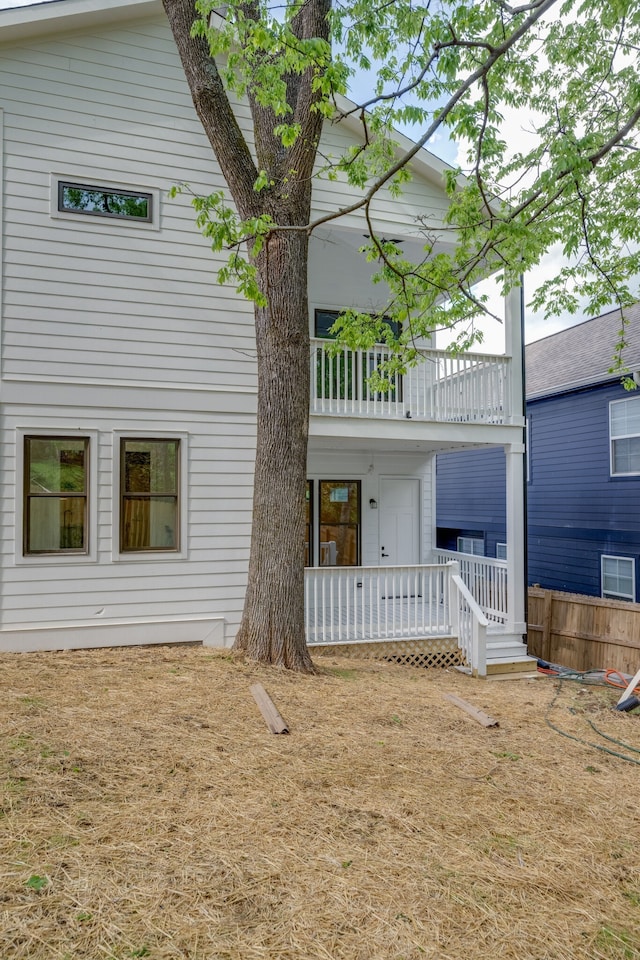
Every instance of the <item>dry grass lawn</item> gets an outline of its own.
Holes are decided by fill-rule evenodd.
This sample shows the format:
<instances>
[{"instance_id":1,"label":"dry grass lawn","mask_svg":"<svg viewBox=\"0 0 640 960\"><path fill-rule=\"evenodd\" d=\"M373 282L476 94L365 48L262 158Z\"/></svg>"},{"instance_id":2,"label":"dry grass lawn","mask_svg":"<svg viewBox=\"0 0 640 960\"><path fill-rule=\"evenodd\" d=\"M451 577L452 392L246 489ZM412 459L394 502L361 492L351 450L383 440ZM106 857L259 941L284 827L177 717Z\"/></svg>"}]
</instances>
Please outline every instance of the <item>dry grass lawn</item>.
<instances>
[{"instance_id":1,"label":"dry grass lawn","mask_svg":"<svg viewBox=\"0 0 640 960\"><path fill-rule=\"evenodd\" d=\"M638 807L640 716L611 711L620 694L612 689L545 679L485 682L448 672L318 656L320 676L304 677L237 661L224 652L195 648L149 648L1 656L0 749L0 960L174 960L497 960L640 959L640 836ZM270 735L248 688L255 681L264 684L291 729L289 736ZM500 727L487 730L443 698L453 692L500 720ZM587 743L564 737L546 723L547 716L556 727ZM632 763L587 744L623 753Z\"/></svg>"}]
</instances>

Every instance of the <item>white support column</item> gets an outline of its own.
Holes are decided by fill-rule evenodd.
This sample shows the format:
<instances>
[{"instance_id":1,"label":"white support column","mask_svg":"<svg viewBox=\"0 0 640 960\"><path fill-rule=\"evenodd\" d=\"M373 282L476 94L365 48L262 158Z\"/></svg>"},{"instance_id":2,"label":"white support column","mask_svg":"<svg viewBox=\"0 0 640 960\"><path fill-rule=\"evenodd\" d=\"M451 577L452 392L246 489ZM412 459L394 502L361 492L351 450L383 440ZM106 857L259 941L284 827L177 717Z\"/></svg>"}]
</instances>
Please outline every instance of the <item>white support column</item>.
<instances>
[{"instance_id":1,"label":"white support column","mask_svg":"<svg viewBox=\"0 0 640 960\"><path fill-rule=\"evenodd\" d=\"M510 422L514 424L524 424L524 415L523 356L524 345L523 338L523 302L522 287L518 286L511 290L505 299L505 346L506 354L511 357L511 394L508 399L510 416Z\"/></svg>"},{"instance_id":2,"label":"white support column","mask_svg":"<svg viewBox=\"0 0 640 960\"><path fill-rule=\"evenodd\" d=\"M523 484L524 480L524 443L512 443L505 446L506 472L506 519L507 541L507 617L506 628L507 632L522 635L526 634L525 608L526 573L525 568L525 517Z\"/></svg>"}]
</instances>

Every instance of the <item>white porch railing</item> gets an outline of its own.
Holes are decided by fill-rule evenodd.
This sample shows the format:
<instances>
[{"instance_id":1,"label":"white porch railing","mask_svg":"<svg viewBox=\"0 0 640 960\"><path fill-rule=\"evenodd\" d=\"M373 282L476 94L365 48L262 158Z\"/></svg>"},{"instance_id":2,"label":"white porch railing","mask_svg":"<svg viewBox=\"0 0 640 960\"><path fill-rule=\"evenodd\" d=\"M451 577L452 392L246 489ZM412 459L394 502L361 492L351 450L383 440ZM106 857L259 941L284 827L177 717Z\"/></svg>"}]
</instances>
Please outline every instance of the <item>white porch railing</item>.
<instances>
[{"instance_id":1,"label":"white porch railing","mask_svg":"<svg viewBox=\"0 0 640 960\"><path fill-rule=\"evenodd\" d=\"M306 638L309 645L417 638L452 635L450 612L450 564L383 567L323 567L305 569L305 604Z\"/></svg>"},{"instance_id":2,"label":"white porch railing","mask_svg":"<svg viewBox=\"0 0 640 960\"><path fill-rule=\"evenodd\" d=\"M458 643L466 661L475 675L483 677L487 672L487 653L486 646L488 621L477 604L459 573L457 563L452 563L451 588L451 608L453 627L454 631L458 638Z\"/></svg>"},{"instance_id":3,"label":"white porch railing","mask_svg":"<svg viewBox=\"0 0 640 960\"><path fill-rule=\"evenodd\" d=\"M317 414L387 418L405 418L445 422L469 422L501 424L510 422L511 362L509 357L468 353L454 356L442 350L420 349L418 365L393 379L391 389L383 393L372 392L368 384L368 377L390 354L384 345L360 352L343 348L331 356L331 341L313 339L311 358L311 412Z\"/></svg>"},{"instance_id":4,"label":"white porch railing","mask_svg":"<svg viewBox=\"0 0 640 960\"><path fill-rule=\"evenodd\" d=\"M475 601L489 621L500 624L505 624L507 620L507 562L502 560L438 549L434 557L437 563L445 563L453 561L459 563L460 574Z\"/></svg>"}]
</instances>

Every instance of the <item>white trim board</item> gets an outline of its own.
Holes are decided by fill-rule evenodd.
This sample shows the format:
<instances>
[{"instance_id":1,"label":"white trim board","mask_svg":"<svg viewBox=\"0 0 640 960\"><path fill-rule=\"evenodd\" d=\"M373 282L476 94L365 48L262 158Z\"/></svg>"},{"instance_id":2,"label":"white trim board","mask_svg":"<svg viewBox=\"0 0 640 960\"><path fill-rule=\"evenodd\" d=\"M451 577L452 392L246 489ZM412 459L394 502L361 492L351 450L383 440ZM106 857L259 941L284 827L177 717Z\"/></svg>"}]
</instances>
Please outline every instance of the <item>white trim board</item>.
<instances>
[{"instance_id":1,"label":"white trim board","mask_svg":"<svg viewBox=\"0 0 640 960\"><path fill-rule=\"evenodd\" d=\"M79 649L92 649L104 647L180 643L201 643L208 647L225 647L225 620L221 618L185 618L181 619L157 621L100 623L59 626L43 626L0 630L0 652L14 653Z\"/></svg>"}]
</instances>

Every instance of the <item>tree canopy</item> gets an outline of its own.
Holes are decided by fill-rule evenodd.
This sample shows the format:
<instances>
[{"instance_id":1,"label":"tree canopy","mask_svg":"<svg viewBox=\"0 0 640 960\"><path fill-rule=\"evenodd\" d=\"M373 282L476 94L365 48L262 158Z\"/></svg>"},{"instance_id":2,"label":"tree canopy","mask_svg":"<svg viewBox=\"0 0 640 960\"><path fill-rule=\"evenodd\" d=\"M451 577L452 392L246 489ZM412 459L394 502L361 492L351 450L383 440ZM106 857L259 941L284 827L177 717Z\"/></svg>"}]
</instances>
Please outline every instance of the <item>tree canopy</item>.
<instances>
[{"instance_id":1,"label":"tree canopy","mask_svg":"<svg viewBox=\"0 0 640 960\"><path fill-rule=\"evenodd\" d=\"M539 0L514 6L502 0L374 3L364 0L330 4L319 0L279 3L230 0L221 12L213 0L198 0L194 33L206 39L225 86L235 96L253 95L271 136L271 157L257 157L254 183L256 214L245 218L230 210L221 194L195 200L201 224L218 250L228 246L233 253L220 278L236 277L240 290L257 301L266 294L256 286L254 271L238 245L246 237L259 244L263 235L290 226L267 214L257 195L275 188L274 175L296 179L296 168L274 169L273 159L304 150L309 111L338 124L348 113L360 117L363 143L340 157L318 157L313 177L344 177L363 194L354 204L367 214L383 186L397 193L410 175L408 161L439 133L467 146L466 161L447 175L451 204L446 223L457 241L454 253L440 251L436 229L423 217L424 257L409 263L397 246L371 233L366 254L381 264L379 275L390 287L390 299L384 313L401 321L403 345L398 362L407 362L414 339L442 326L460 329L459 343L467 345L468 321L484 309L474 294L474 283L496 269L506 290L558 243L568 262L533 295L533 306L546 312L575 311L584 299L592 315L612 304L624 305L637 297L639 219L636 214L640 159L636 127L640 118L640 82L636 65L640 43L640 4L635 0ZM390 337L389 326L350 313L342 324L342 336L353 345ZM371 95L361 103L345 103L351 78L364 70L371 79ZM328 28L310 37L300 29L312 6ZM294 99L302 76L311 73L310 97L302 103ZM394 132L399 127L408 130L416 146L403 150ZM339 218L346 210L337 209L321 220ZM322 221L304 225L309 232Z\"/></svg>"}]
</instances>

